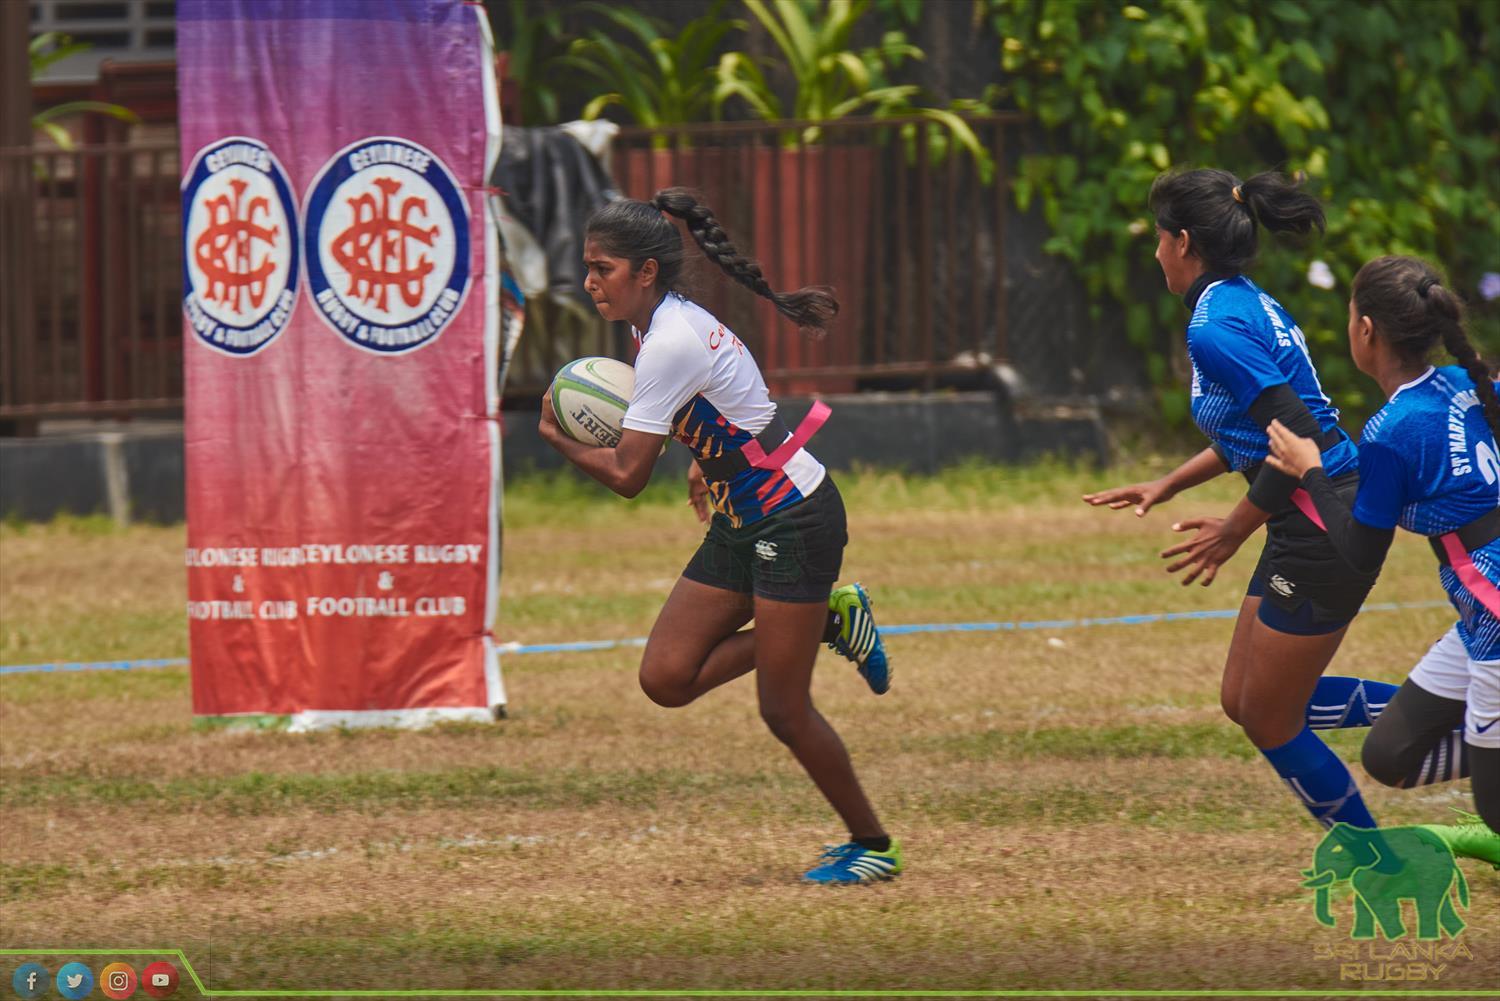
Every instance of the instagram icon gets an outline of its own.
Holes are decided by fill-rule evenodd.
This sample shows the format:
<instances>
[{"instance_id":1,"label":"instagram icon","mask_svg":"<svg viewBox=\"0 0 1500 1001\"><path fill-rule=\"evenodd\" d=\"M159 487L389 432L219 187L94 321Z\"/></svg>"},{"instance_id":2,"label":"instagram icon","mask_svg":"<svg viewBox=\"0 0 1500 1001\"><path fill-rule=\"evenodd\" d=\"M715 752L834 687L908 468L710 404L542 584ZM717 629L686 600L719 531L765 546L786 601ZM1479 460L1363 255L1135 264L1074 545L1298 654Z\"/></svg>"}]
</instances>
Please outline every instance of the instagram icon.
<instances>
[{"instance_id":1,"label":"instagram icon","mask_svg":"<svg viewBox=\"0 0 1500 1001\"><path fill-rule=\"evenodd\" d=\"M101 991L106 997L120 1001L130 998L136 991L138 983L136 971L128 964L121 962L115 962L104 967L100 973L98 983Z\"/></svg>"}]
</instances>

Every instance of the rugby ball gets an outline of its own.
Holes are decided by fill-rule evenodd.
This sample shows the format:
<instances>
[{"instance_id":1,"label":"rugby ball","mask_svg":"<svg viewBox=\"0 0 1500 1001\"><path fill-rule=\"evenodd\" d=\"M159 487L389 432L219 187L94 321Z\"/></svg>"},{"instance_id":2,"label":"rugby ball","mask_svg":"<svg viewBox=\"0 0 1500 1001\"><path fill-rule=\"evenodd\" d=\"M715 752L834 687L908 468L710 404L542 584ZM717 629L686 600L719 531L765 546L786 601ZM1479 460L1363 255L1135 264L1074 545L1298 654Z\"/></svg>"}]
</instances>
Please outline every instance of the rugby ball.
<instances>
[{"instance_id":1,"label":"rugby ball","mask_svg":"<svg viewBox=\"0 0 1500 1001\"><path fill-rule=\"evenodd\" d=\"M634 371L632 366L607 357L587 357L570 362L557 373L550 388L552 406L560 426L568 436L584 444L612 448L618 445L622 432L622 420L633 394Z\"/></svg>"}]
</instances>

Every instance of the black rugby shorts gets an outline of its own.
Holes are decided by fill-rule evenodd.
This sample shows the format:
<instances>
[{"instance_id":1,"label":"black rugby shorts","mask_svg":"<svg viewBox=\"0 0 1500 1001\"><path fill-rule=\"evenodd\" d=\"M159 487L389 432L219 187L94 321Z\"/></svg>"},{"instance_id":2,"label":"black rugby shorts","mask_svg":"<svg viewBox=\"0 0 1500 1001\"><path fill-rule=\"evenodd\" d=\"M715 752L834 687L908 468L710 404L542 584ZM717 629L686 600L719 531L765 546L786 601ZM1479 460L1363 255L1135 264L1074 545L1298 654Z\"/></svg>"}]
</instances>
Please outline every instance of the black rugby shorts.
<instances>
[{"instance_id":1,"label":"black rugby shorts","mask_svg":"<svg viewBox=\"0 0 1500 1001\"><path fill-rule=\"evenodd\" d=\"M776 601L805 603L826 602L841 570L842 553L847 543L846 514L842 498L830 475L825 474L823 482L806 498L759 521L735 529L723 515L715 512L704 540L684 570L682 577L716 588L754 595Z\"/></svg>"}]
</instances>

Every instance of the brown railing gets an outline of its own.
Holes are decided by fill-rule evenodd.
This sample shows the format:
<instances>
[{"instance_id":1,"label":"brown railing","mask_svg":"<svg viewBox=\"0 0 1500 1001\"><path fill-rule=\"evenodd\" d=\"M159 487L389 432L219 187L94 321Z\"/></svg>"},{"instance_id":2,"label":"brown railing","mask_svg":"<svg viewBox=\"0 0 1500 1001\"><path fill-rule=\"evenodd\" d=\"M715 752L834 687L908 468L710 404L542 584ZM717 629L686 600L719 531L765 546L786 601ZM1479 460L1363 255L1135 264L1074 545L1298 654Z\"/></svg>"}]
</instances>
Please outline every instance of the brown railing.
<instances>
[{"instance_id":1,"label":"brown railing","mask_svg":"<svg viewBox=\"0 0 1500 1001\"><path fill-rule=\"evenodd\" d=\"M0 258L4 259L6 308L0 314L0 419L23 420L54 416L105 416L169 410L182 406L180 208L176 143L86 146L75 151L0 148L0 185L5 207L4 227L0 227Z\"/></svg>"},{"instance_id":2,"label":"brown railing","mask_svg":"<svg viewBox=\"0 0 1500 1001\"><path fill-rule=\"evenodd\" d=\"M1006 138L1017 117L993 116L969 120L989 156L991 177L968 151L939 145L947 130L927 119L847 120L831 123L707 123L666 130L622 129L612 149L610 170L620 191L639 198L671 184L698 188L743 254L757 258L778 291L815 283L833 285L841 302L840 318L827 338L811 341L761 299L737 287L709 264L698 267L695 294L752 348L776 393L838 392L880 386L921 386L1008 356L1003 251L1007 213ZM0 149L0 261L6 281L0 331L0 420L23 421L63 415L102 416L174 410L182 405L182 344L179 156L175 142L91 146L74 152ZM539 395L562 363L585 353L625 354L625 331L605 325L582 301L575 310L534 302L506 390L512 398Z\"/></svg>"},{"instance_id":3,"label":"brown railing","mask_svg":"<svg viewBox=\"0 0 1500 1001\"><path fill-rule=\"evenodd\" d=\"M776 393L835 392L882 385L931 387L945 372L964 371L1007 357L1004 246L1007 198L1006 139L1020 117L999 115L968 119L989 156L990 177L982 177L978 162L964 149L934 149L948 134L943 126L926 118L852 119L829 123L704 123L666 130L623 128L612 148L610 172L621 192L641 199L670 184L698 188L742 253L759 260L772 287L782 290L813 284L834 285L841 303L840 319L826 339L808 340L765 301L737 288L708 264L701 269L694 294L752 347ZM622 340L595 321L562 315L549 324L562 340L523 337L508 391L519 394L540 393L568 352L607 351Z\"/></svg>"}]
</instances>

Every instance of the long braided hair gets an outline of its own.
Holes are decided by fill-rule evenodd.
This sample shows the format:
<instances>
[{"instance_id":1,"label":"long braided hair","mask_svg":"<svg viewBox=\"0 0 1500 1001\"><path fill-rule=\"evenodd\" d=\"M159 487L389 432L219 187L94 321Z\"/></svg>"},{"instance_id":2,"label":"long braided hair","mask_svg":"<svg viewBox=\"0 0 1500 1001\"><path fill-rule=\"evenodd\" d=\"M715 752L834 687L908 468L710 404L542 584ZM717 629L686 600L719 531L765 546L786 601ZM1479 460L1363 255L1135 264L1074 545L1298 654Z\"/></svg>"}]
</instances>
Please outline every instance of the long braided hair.
<instances>
[{"instance_id":1,"label":"long braided hair","mask_svg":"<svg viewBox=\"0 0 1500 1001\"><path fill-rule=\"evenodd\" d=\"M1435 268L1420 259L1402 256L1384 256L1367 262L1356 275L1351 292L1357 314L1370 317L1379 336L1394 348L1402 359L1415 363L1423 362L1440 343L1460 363L1473 381L1489 425L1500 440L1500 399L1493 385L1490 371L1468 338L1464 326L1463 305Z\"/></svg>"},{"instance_id":2,"label":"long braided hair","mask_svg":"<svg viewBox=\"0 0 1500 1001\"><path fill-rule=\"evenodd\" d=\"M610 255L627 259L636 271L649 259L657 260L659 284L668 291L682 291L685 252L679 231L665 216L681 218L706 257L738 283L765 298L806 333L820 337L837 314L840 306L828 287L811 286L780 294L771 288L757 262L740 254L710 209L687 188L676 187L659 190L649 202L619 198L593 213L586 226L586 235Z\"/></svg>"}]
</instances>

